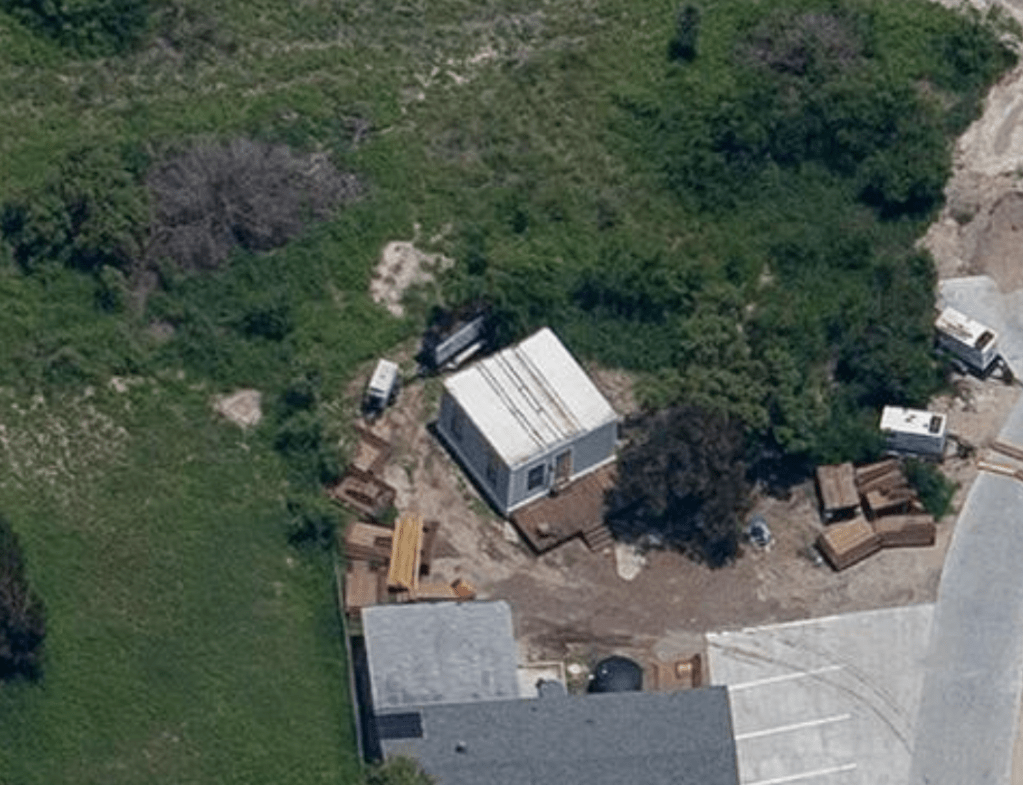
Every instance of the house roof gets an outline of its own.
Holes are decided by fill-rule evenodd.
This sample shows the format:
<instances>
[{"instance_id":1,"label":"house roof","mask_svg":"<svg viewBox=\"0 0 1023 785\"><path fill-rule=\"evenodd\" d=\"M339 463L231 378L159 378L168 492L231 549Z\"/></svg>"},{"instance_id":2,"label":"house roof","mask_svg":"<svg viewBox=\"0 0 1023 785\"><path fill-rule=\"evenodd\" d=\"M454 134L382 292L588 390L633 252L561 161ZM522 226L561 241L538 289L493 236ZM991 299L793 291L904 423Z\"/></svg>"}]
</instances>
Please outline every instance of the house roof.
<instances>
[{"instance_id":1,"label":"house roof","mask_svg":"<svg viewBox=\"0 0 1023 785\"><path fill-rule=\"evenodd\" d=\"M935 438L943 436L945 431L946 415L933 413L928 411L903 408L901 407L887 406L883 408L880 426L881 431L893 431Z\"/></svg>"},{"instance_id":2,"label":"house roof","mask_svg":"<svg viewBox=\"0 0 1023 785\"><path fill-rule=\"evenodd\" d=\"M672 693L609 693L576 697L556 696L537 699L423 707L420 713L422 737L383 738L384 755L407 754L417 758L427 772L446 785L619 785L626 782L647 785L739 785L736 752L726 687L711 687Z\"/></svg>"},{"instance_id":3,"label":"house roof","mask_svg":"<svg viewBox=\"0 0 1023 785\"><path fill-rule=\"evenodd\" d=\"M445 380L445 387L508 467L515 467L582 433L588 432L618 419L618 415L561 342L549 328L545 328L519 343L477 363Z\"/></svg>"},{"instance_id":4,"label":"house roof","mask_svg":"<svg viewBox=\"0 0 1023 785\"><path fill-rule=\"evenodd\" d=\"M411 706L518 698L517 664L518 650L514 639L510 607L505 602L437 603L381 605L362 609L362 618L373 705L377 712Z\"/></svg>"}]
</instances>

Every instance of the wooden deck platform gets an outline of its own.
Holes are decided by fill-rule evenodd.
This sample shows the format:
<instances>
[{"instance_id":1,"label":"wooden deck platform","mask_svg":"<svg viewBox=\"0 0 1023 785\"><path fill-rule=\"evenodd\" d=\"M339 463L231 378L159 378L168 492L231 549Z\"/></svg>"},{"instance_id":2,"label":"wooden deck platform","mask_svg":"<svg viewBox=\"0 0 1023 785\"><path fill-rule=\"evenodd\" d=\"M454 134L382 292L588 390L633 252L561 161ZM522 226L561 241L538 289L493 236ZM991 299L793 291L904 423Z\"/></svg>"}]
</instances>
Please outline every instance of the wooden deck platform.
<instances>
[{"instance_id":1,"label":"wooden deck platform","mask_svg":"<svg viewBox=\"0 0 1023 785\"><path fill-rule=\"evenodd\" d=\"M616 476L616 466L612 464L595 471L575 481L553 496L547 496L512 512L511 520L535 552L540 553L547 552L578 536L582 536L591 548L598 550L613 541L604 523L605 511L605 492L613 486Z\"/></svg>"}]
</instances>

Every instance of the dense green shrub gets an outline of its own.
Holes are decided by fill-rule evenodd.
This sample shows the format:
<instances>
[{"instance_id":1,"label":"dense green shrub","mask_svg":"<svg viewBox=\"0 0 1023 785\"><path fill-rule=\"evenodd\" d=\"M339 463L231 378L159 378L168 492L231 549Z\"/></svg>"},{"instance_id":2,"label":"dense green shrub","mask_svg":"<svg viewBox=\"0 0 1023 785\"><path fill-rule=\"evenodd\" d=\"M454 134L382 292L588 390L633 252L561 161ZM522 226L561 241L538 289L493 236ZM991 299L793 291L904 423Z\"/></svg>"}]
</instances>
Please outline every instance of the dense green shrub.
<instances>
[{"instance_id":1,"label":"dense green shrub","mask_svg":"<svg viewBox=\"0 0 1023 785\"><path fill-rule=\"evenodd\" d=\"M24 270L29 271L56 264L83 270L97 270L104 266L127 272L140 257L145 244L148 224L148 206L145 193L120 151L100 146L85 146L74 151L50 172L40 188L18 194L0 206L0 232L12 248L14 259Z\"/></svg>"},{"instance_id":2,"label":"dense green shrub","mask_svg":"<svg viewBox=\"0 0 1023 785\"><path fill-rule=\"evenodd\" d=\"M87 56L116 54L129 50L141 40L147 29L150 10L150 0L1 0L0 7L47 36Z\"/></svg>"},{"instance_id":3,"label":"dense green shrub","mask_svg":"<svg viewBox=\"0 0 1023 785\"><path fill-rule=\"evenodd\" d=\"M6 518L0 515L0 680L19 678L37 679L41 676L44 641L46 633L46 618L44 606L37 594L29 587L20 544L17 537Z\"/></svg>"},{"instance_id":4,"label":"dense green shrub","mask_svg":"<svg viewBox=\"0 0 1023 785\"><path fill-rule=\"evenodd\" d=\"M907 460L905 466L906 476L910 483L915 489L926 511L939 521L950 511L952 499L957 489L958 485L944 476L938 468L927 462L916 460Z\"/></svg>"}]
</instances>

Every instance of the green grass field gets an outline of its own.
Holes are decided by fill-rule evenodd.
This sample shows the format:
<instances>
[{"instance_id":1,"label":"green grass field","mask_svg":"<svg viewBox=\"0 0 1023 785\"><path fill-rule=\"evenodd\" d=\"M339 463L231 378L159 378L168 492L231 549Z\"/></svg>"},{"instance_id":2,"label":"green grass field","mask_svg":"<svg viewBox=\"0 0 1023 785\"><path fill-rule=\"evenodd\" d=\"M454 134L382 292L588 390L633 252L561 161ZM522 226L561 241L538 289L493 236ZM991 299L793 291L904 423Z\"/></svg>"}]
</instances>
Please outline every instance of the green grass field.
<instances>
[{"instance_id":1,"label":"green grass field","mask_svg":"<svg viewBox=\"0 0 1023 785\"><path fill-rule=\"evenodd\" d=\"M357 775L344 659L328 561L287 547L281 525L285 480L281 465L259 440L213 418L208 407L208 390L191 391L189 381L143 383L127 394L102 393L96 401L54 400L18 415L9 396L0 405L6 457L22 456L18 475L6 477L0 499L22 537L35 586L46 599L49 615L48 650L43 683L0 688L0 781L7 783L353 783Z\"/></svg>"},{"instance_id":2,"label":"green grass field","mask_svg":"<svg viewBox=\"0 0 1023 785\"><path fill-rule=\"evenodd\" d=\"M328 153L340 168L357 171L368 188L364 200L286 247L258 257L240 256L218 273L176 277L141 313L99 311L91 277L63 269L27 278L0 252L0 507L23 540L32 582L49 608L47 656L42 684L0 686L0 785L80 783L354 783L358 772L329 559L286 544L286 500L311 489L272 447L279 394L297 377L316 377L330 436L345 428L342 390L358 367L421 328L424 304L399 321L371 303L366 289L384 242L412 238L417 224L423 247L453 254L496 298L529 305L519 327L551 322L580 354L636 366L662 349L632 322L580 318L565 288L579 278L606 279L635 265L667 295L686 290L672 316L688 317L698 294L723 336L710 365L736 362L736 312L759 293L767 238L784 214L798 246L806 212L843 216L832 181L812 168L777 182L777 202L737 218L691 211L668 187L635 119L676 90L693 105L712 105L730 90L731 31L750 6L747 0L706 2L699 60L685 73L666 58L678 4L661 0L433 0L280 3L269 0L167 0L155 16L152 43L123 58L79 59L0 16L0 203L39 185L70 151L88 144L116 148L135 158L157 158L189 141L242 135ZM923 79L934 68L926 37L954 25L954 18L920 0L888 3L877 33L884 68ZM212 416L209 397L242 385L261 388L268 402L267 424L248 436ZM238 317L271 294L288 308L294 328L276 343L239 334ZM919 223L874 224L871 210L860 205L851 226L880 246L909 248ZM179 326L173 341L160 344L145 330L150 320L167 318ZM709 380L725 389L758 392L740 376ZM141 380L125 394L108 388L112 373ZM811 9L817 0L790 0L788 4ZM798 312L781 300L774 305L784 315ZM793 398L806 386L794 371Z\"/></svg>"}]
</instances>

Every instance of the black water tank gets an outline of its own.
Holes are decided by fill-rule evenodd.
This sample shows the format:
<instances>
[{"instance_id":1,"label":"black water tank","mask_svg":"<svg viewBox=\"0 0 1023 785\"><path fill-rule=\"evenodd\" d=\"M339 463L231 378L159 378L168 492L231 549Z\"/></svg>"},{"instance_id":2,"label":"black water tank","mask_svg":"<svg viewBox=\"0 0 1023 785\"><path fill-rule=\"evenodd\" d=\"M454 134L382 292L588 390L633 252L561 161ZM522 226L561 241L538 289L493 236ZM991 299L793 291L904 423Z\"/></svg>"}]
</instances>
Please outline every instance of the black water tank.
<instances>
[{"instance_id":1,"label":"black water tank","mask_svg":"<svg viewBox=\"0 0 1023 785\"><path fill-rule=\"evenodd\" d=\"M601 661L597 666L589 685L588 692L595 693L642 691L642 669L639 664L627 658L619 656L612 656Z\"/></svg>"}]
</instances>

